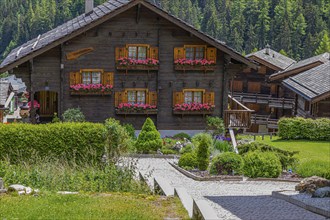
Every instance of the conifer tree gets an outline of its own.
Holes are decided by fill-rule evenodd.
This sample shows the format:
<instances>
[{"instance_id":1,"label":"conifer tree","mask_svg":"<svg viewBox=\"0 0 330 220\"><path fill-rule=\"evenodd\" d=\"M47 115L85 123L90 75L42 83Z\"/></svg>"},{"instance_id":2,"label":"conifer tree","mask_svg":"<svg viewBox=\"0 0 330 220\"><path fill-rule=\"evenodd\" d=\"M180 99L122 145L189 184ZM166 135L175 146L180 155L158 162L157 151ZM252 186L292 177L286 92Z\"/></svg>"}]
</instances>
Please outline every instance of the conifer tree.
<instances>
[{"instance_id":1,"label":"conifer tree","mask_svg":"<svg viewBox=\"0 0 330 220\"><path fill-rule=\"evenodd\" d=\"M330 52L330 41L327 31L324 31L324 34L321 40L317 49L316 50L315 54L318 55L326 52Z\"/></svg>"},{"instance_id":2,"label":"conifer tree","mask_svg":"<svg viewBox=\"0 0 330 220\"><path fill-rule=\"evenodd\" d=\"M145 122L139 135L135 145L138 152L143 153L155 152L162 147L162 140L160 134L157 130L153 122L150 118L147 118Z\"/></svg>"}]
</instances>

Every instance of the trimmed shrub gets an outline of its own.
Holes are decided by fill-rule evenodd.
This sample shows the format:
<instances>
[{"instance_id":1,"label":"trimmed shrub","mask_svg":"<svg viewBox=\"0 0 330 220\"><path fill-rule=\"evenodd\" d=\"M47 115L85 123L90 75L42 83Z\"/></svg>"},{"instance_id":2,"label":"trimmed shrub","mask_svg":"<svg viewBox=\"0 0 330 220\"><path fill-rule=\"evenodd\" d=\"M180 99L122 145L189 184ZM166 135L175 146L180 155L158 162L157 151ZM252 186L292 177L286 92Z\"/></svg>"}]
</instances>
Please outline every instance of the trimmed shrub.
<instances>
[{"instance_id":1,"label":"trimmed shrub","mask_svg":"<svg viewBox=\"0 0 330 220\"><path fill-rule=\"evenodd\" d=\"M140 134L139 135L135 145L138 152L143 153L156 152L157 150L162 148L162 141L160 133L157 130L153 122L150 118L147 118L143 126Z\"/></svg>"},{"instance_id":2,"label":"trimmed shrub","mask_svg":"<svg viewBox=\"0 0 330 220\"><path fill-rule=\"evenodd\" d=\"M182 155L179 160L178 165L183 168L189 170L194 169L198 167L198 163L197 161L196 154L192 153L187 153L183 155Z\"/></svg>"},{"instance_id":3,"label":"trimmed shrub","mask_svg":"<svg viewBox=\"0 0 330 220\"><path fill-rule=\"evenodd\" d=\"M210 150L212 142L210 143L209 139L207 135L203 135L199 137L201 138L200 139L197 146L198 146L197 151L197 158L198 166L199 170L203 171L207 169L209 165Z\"/></svg>"},{"instance_id":4,"label":"trimmed shrub","mask_svg":"<svg viewBox=\"0 0 330 220\"><path fill-rule=\"evenodd\" d=\"M290 166L295 166L296 162L297 164L297 158L294 156L299 152L295 151L291 152L291 151L284 150L271 146L265 144L263 143L253 142L251 143L238 146L238 148L239 154L244 155L249 152L255 151L268 152L274 152L278 157L281 163L282 167L282 169L286 169Z\"/></svg>"},{"instance_id":5,"label":"trimmed shrub","mask_svg":"<svg viewBox=\"0 0 330 220\"><path fill-rule=\"evenodd\" d=\"M198 146L202 139L204 138L209 146L212 147L213 145L213 140L211 135L207 133L199 133L195 135L192 138L192 143L196 146Z\"/></svg>"},{"instance_id":6,"label":"trimmed shrub","mask_svg":"<svg viewBox=\"0 0 330 220\"><path fill-rule=\"evenodd\" d=\"M303 162L297 166L297 171L296 169L297 174L304 178L312 176L319 176L328 179L330 179L330 163L327 161L313 160L309 160Z\"/></svg>"},{"instance_id":7,"label":"trimmed shrub","mask_svg":"<svg viewBox=\"0 0 330 220\"><path fill-rule=\"evenodd\" d=\"M315 119L306 119L299 117L295 117L297 118L281 118L278 123L279 127L279 136L283 139L298 139L319 140L330 140L330 119L325 118Z\"/></svg>"},{"instance_id":8,"label":"trimmed shrub","mask_svg":"<svg viewBox=\"0 0 330 220\"><path fill-rule=\"evenodd\" d=\"M244 174L249 177L255 178L257 177L276 178L279 176L282 170L280 161L276 154L272 152L266 152L255 151L247 153L243 158L244 160Z\"/></svg>"},{"instance_id":9,"label":"trimmed shrub","mask_svg":"<svg viewBox=\"0 0 330 220\"><path fill-rule=\"evenodd\" d=\"M233 152L227 152L218 155L212 159L211 165L210 168L210 174L219 175L241 174L243 170L244 162L242 156L237 154Z\"/></svg>"},{"instance_id":10,"label":"trimmed shrub","mask_svg":"<svg viewBox=\"0 0 330 220\"><path fill-rule=\"evenodd\" d=\"M165 155L177 154L178 152L174 150L165 148L163 148L162 147L161 152Z\"/></svg>"},{"instance_id":11,"label":"trimmed shrub","mask_svg":"<svg viewBox=\"0 0 330 220\"><path fill-rule=\"evenodd\" d=\"M195 147L192 143L190 143L186 145L180 150L181 155L182 154L190 153L194 151Z\"/></svg>"},{"instance_id":12,"label":"trimmed shrub","mask_svg":"<svg viewBox=\"0 0 330 220\"><path fill-rule=\"evenodd\" d=\"M64 122L83 122L85 121L85 117L81 110L79 109L81 108L69 108L71 109L67 109L62 115L62 118Z\"/></svg>"},{"instance_id":13,"label":"trimmed shrub","mask_svg":"<svg viewBox=\"0 0 330 220\"><path fill-rule=\"evenodd\" d=\"M175 134L173 137L173 138L178 139L184 140L185 137L187 140L191 140L190 134L189 136L187 133L181 132L182 133Z\"/></svg>"},{"instance_id":14,"label":"trimmed shrub","mask_svg":"<svg viewBox=\"0 0 330 220\"><path fill-rule=\"evenodd\" d=\"M232 146L229 142L225 141L221 141L215 140L213 145L214 149L219 150L221 152L231 152L233 151L233 147Z\"/></svg>"},{"instance_id":15,"label":"trimmed shrub","mask_svg":"<svg viewBox=\"0 0 330 220\"><path fill-rule=\"evenodd\" d=\"M10 158L11 162L22 162L22 160L32 160L37 155L41 157L67 158L73 161L99 161L104 151L105 136L104 133L105 132L104 125L95 123L88 123L59 123L34 125L30 124L0 124L0 157L6 157Z\"/></svg>"},{"instance_id":16,"label":"trimmed shrub","mask_svg":"<svg viewBox=\"0 0 330 220\"><path fill-rule=\"evenodd\" d=\"M135 129L133 125L132 124L126 123L127 124L123 124L123 126L126 130L130 137L134 140L136 140Z\"/></svg>"},{"instance_id":17,"label":"trimmed shrub","mask_svg":"<svg viewBox=\"0 0 330 220\"><path fill-rule=\"evenodd\" d=\"M132 144L131 139L125 127L121 126L119 121L112 118L110 118L105 121L106 135L105 133L106 138L105 143L105 152L106 158L109 160L106 162L111 162L115 164L118 161L120 154L125 152L130 148L131 144Z\"/></svg>"}]
</instances>

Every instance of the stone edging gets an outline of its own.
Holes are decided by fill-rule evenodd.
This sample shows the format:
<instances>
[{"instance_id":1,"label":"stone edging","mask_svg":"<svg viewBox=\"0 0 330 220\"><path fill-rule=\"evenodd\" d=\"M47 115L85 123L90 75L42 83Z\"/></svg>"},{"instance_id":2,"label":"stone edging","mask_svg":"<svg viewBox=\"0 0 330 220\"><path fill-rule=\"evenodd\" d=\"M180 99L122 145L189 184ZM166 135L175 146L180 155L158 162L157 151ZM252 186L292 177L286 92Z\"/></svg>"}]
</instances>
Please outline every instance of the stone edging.
<instances>
[{"instance_id":1,"label":"stone edging","mask_svg":"<svg viewBox=\"0 0 330 220\"><path fill-rule=\"evenodd\" d=\"M279 199L281 199L295 205L320 215L324 216L328 218L330 218L330 211L325 210L314 206L309 205L301 201L295 199L287 195L282 194L280 193L284 191L273 191L272 193L272 197Z\"/></svg>"},{"instance_id":2,"label":"stone edging","mask_svg":"<svg viewBox=\"0 0 330 220\"><path fill-rule=\"evenodd\" d=\"M294 180L286 179L270 178L249 178L245 181L267 181L282 182L288 182L299 183L302 181L300 180Z\"/></svg>"},{"instance_id":3,"label":"stone edging","mask_svg":"<svg viewBox=\"0 0 330 220\"><path fill-rule=\"evenodd\" d=\"M241 176L221 176L203 177L197 176L181 168L173 163L169 162L168 163L178 171L189 178L190 178L196 181L243 181L243 177Z\"/></svg>"},{"instance_id":4,"label":"stone edging","mask_svg":"<svg viewBox=\"0 0 330 220\"><path fill-rule=\"evenodd\" d=\"M128 155L123 155L124 157L141 158L152 158L169 159L177 159L181 157L177 155L168 155L152 154L126 154Z\"/></svg>"}]
</instances>

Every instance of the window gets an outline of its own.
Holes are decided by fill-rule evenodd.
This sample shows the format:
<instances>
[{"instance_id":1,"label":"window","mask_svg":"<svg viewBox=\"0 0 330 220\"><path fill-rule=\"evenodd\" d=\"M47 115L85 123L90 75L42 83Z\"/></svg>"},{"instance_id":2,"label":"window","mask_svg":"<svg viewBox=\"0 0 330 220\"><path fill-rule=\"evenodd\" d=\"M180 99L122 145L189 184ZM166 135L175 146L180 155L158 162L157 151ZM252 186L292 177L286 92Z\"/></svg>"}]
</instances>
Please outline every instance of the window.
<instances>
[{"instance_id":1,"label":"window","mask_svg":"<svg viewBox=\"0 0 330 220\"><path fill-rule=\"evenodd\" d=\"M204 59L205 57L205 46L185 46L185 53L186 57L185 58L189 60L191 60Z\"/></svg>"},{"instance_id":2,"label":"window","mask_svg":"<svg viewBox=\"0 0 330 220\"><path fill-rule=\"evenodd\" d=\"M89 70L84 70L80 73L82 74L82 83L86 85L89 84L101 84L101 79L102 71L97 70L87 71Z\"/></svg>"},{"instance_id":3,"label":"window","mask_svg":"<svg viewBox=\"0 0 330 220\"><path fill-rule=\"evenodd\" d=\"M188 104L195 103L203 103L203 91L191 91L187 90L189 91L184 91L184 103Z\"/></svg>"},{"instance_id":4,"label":"window","mask_svg":"<svg viewBox=\"0 0 330 220\"><path fill-rule=\"evenodd\" d=\"M133 46L128 46L128 58L134 59L143 60L147 59L147 46L135 46L131 45Z\"/></svg>"},{"instance_id":5,"label":"window","mask_svg":"<svg viewBox=\"0 0 330 220\"><path fill-rule=\"evenodd\" d=\"M139 91L134 90L131 90L127 91L127 100L129 104L146 104L146 91L144 90L137 90Z\"/></svg>"}]
</instances>

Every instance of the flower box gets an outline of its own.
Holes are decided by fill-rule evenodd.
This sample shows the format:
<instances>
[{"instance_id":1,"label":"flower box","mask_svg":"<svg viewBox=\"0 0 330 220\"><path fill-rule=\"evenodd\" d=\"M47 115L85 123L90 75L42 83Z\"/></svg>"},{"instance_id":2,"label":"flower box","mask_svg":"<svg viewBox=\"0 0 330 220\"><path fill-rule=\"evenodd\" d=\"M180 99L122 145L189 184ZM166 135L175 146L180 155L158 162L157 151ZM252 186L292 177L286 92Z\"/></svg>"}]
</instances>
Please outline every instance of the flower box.
<instances>
[{"instance_id":1,"label":"flower box","mask_svg":"<svg viewBox=\"0 0 330 220\"><path fill-rule=\"evenodd\" d=\"M82 84L79 84L75 85L71 85L70 88L70 94L72 95L76 95L98 96L111 95L113 86L111 85L93 84L87 84L89 85Z\"/></svg>"},{"instance_id":2,"label":"flower box","mask_svg":"<svg viewBox=\"0 0 330 220\"><path fill-rule=\"evenodd\" d=\"M159 60L150 58L142 60L132 59L131 58L123 57L124 58L119 58L116 62L116 66L117 70L149 70L158 70L159 68Z\"/></svg>"},{"instance_id":3,"label":"flower box","mask_svg":"<svg viewBox=\"0 0 330 220\"><path fill-rule=\"evenodd\" d=\"M175 65L174 68L175 70L180 71L205 71L203 72L210 71L215 71L216 67L217 66L202 66L186 65Z\"/></svg>"},{"instance_id":4,"label":"flower box","mask_svg":"<svg viewBox=\"0 0 330 220\"><path fill-rule=\"evenodd\" d=\"M159 70L159 66L157 65L158 66L146 65L129 65L125 66L121 65L118 65L116 66L117 70L150 70L148 71L153 70Z\"/></svg>"},{"instance_id":5,"label":"flower box","mask_svg":"<svg viewBox=\"0 0 330 220\"><path fill-rule=\"evenodd\" d=\"M191 60L187 59L178 59L174 61L174 69L180 71L205 71L203 72L210 71L214 71L216 68L215 62L204 59Z\"/></svg>"},{"instance_id":6,"label":"flower box","mask_svg":"<svg viewBox=\"0 0 330 220\"><path fill-rule=\"evenodd\" d=\"M176 115L203 115L212 114L214 110L215 106L211 104L207 103L192 103L188 104L184 103L182 104L176 104L173 108L173 114Z\"/></svg>"},{"instance_id":7,"label":"flower box","mask_svg":"<svg viewBox=\"0 0 330 220\"><path fill-rule=\"evenodd\" d=\"M196 111L185 111L173 110L173 114L176 115L209 115L213 114L213 110Z\"/></svg>"},{"instance_id":8,"label":"flower box","mask_svg":"<svg viewBox=\"0 0 330 220\"><path fill-rule=\"evenodd\" d=\"M143 104L136 104L124 103L120 103L116 109L116 114L121 115L128 115L132 114L139 115L152 115L157 114L157 108L155 105Z\"/></svg>"}]
</instances>

